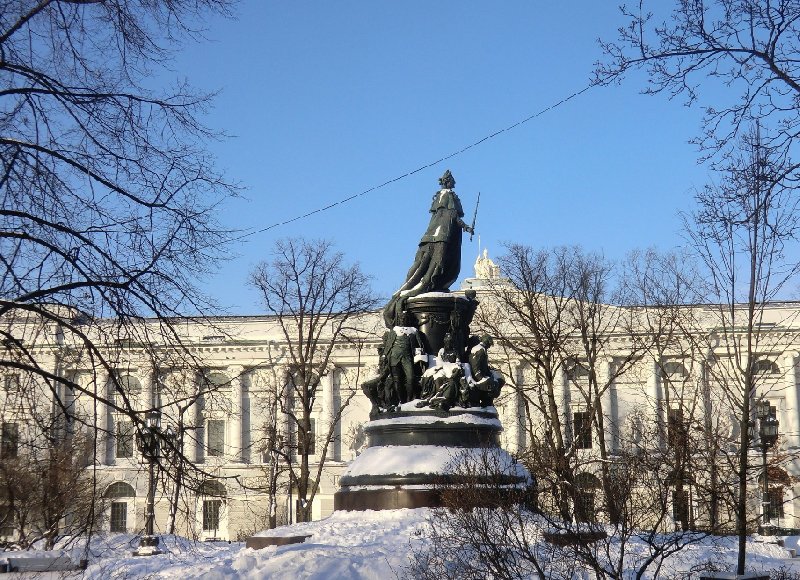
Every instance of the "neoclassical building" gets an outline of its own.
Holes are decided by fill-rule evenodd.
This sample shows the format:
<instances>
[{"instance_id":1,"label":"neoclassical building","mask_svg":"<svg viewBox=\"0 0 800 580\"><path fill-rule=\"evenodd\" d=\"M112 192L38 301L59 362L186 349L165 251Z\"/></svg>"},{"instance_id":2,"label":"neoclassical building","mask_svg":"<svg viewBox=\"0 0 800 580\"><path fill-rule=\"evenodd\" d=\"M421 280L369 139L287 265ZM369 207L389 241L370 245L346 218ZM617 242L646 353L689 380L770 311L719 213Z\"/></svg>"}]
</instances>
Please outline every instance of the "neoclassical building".
<instances>
[{"instance_id":1,"label":"neoclassical building","mask_svg":"<svg viewBox=\"0 0 800 580\"><path fill-rule=\"evenodd\" d=\"M175 533L196 538L242 539L267 526L271 507L270 482L282 459L275 453L275 433L290 435L291 427L275 397L282 378L280 363L283 337L275 321L263 316L216 317L212 324L188 322L181 327L182 340L192 358L201 361L206 383L215 387L196 397L198 377L168 365L155 369L151 352L132 340L118 345L115 369L97 370L85 358L65 356L55 339L50 348L53 372L67 376L86 391L38 392L32 398L18 375L9 371L4 378L0 456L15 457L36 428L32 415L54 413L61 402L77 420L63 428L74 433L100 427L85 468L96 474L103 507L101 529L137 533L144 528L148 476L129 416L114 409L123 396L134 410L162 409L162 424L180 433L183 454L197 466L177 495L172 484L158 483L155 494L155 531L167 531L174 516ZM609 384L600 397L605 420L604 445L613 455L640 441L646 432L654 434L640 445L663 449L675 444L676 428L687 414L695 413L700 425L712 425L722 453L735 448L737 432L730 410L708 370L729 352L719 340L706 352L672 350L659 357L630 356L630 335L609 336L607 351L598 368L600 384ZM771 493L779 495L769 507L772 523L787 528L800 528L800 506L796 500L800 465L794 454L800 451L800 388L797 371L800 355L800 304L782 303L767 307L761 328L774 335L754 366L761 380L756 398L774 407L781 434L770 455L784 457ZM337 345L329 371L324 375L312 413L312 469L324 444L324 433L333 433L313 506L314 520L331 514L339 477L364 444L362 427L369 419L370 403L359 389L359 383L376 371L380 330L361 347ZM562 367L554 393L564 437L586 468L580 479L585 487L584 501L575 511L591 510L599 486L597 473L592 472L598 445L596 433L582 427L590 419L580 385L584 378L580 365ZM497 404L504 428L502 445L513 454L524 450L544 422L527 400L537 383L533 369L512 357L501 362L510 382ZM707 506L701 492L682 489L672 497L674 518L703 522ZM501 274L484 253L476 265L476 276L464 282L483 302L492 299L481 291ZM279 472L274 508L278 524L292 521L293 491ZM753 488L757 489L760 454L755 446L752 452L754 468ZM364 326L381 329L380 312L363 319ZM111 387L109 372L115 373L124 394ZM615 374L623 359L628 366L624 373ZM13 527L6 525L0 532L11 535Z\"/></svg>"}]
</instances>

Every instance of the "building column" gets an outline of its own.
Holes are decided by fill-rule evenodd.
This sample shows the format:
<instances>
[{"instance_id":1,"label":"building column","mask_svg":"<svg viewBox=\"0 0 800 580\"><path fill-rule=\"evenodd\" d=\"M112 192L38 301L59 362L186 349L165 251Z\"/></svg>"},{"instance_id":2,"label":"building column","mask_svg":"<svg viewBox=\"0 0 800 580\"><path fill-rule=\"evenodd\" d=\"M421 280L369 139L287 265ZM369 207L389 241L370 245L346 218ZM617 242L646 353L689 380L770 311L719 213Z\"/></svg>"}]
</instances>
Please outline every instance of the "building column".
<instances>
[{"instance_id":1,"label":"building column","mask_svg":"<svg viewBox=\"0 0 800 580\"><path fill-rule=\"evenodd\" d=\"M566 411L567 407L566 399L567 395L565 388L564 379L565 374L560 368L553 378L553 392L556 408L556 412L557 418L562 430L562 436L566 437L566 425L567 415Z\"/></svg>"},{"instance_id":2,"label":"building column","mask_svg":"<svg viewBox=\"0 0 800 580\"><path fill-rule=\"evenodd\" d=\"M101 416L97 418L101 421L101 423L106 434L106 439L104 449L104 456L102 463L108 465L113 464L114 452L114 441L115 437L112 410L108 405L100 405L98 410ZM94 375L95 385L94 389L95 395L99 395L107 400L113 397L110 385L110 377L107 371L103 370L98 372Z\"/></svg>"},{"instance_id":3,"label":"building column","mask_svg":"<svg viewBox=\"0 0 800 580\"><path fill-rule=\"evenodd\" d=\"M504 446L510 453L517 453L521 447L520 441L521 419L521 397L519 391L523 388L524 382L524 376L523 367L518 363L513 365L514 381L513 379L514 387L509 386L513 391L507 399L507 403L502 410L502 423L508 427L504 431Z\"/></svg>"},{"instance_id":4,"label":"building column","mask_svg":"<svg viewBox=\"0 0 800 580\"><path fill-rule=\"evenodd\" d=\"M660 375L659 371L660 369L659 365L656 361L652 361L650 365L650 371L647 378L647 396L648 402L651 407L651 416L655 419L656 431L656 444L658 448L662 448L664 443L664 437L663 428L664 424L663 417L663 395L661 391L661 383L659 379Z\"/></svg>"},{"instance_id":5,"label":"building column","mask_svg":"<svg viewBox=\"0 0 800 580\"><path fill-rule=\"evenodd\" d=\"M242 415L243 409L242 403L243 393L243 379L244 367L238 365L227 367L227 371L231 381L231 411L228 429L230 438L229 453L233 462L242 462L242 429L243 419Z\"/></svg>"},{"instance_id":6,"label":"building column","mask_svg":"<svg viewBox=\"0 0 800 580\"><path fill-rule=\"evenodd\" d=\"M193 405L194 423L195 427L194 434L194 461L197 463L203 463L205 454L205 428L204 397L200 396L196 400ZM194 377L195 387L195 393L199 390L202 383L200 376Z\"/></svg>"},{"instance_id":7,"label":"building column","mask_svg":"<svg viewBox=\"0 0 800 580\"><path fill-rule=\"evenodd\" d=\"M615 435L617 426L617 419L614 409L614 399L613 395L614 385L609 383L612 372L613 359L609 359L600 360L598 378L598 385L605 388L601 396L601 402L604 419L604 430L603 435L607 451L611 453L615 452L618 447Z\"/></svg>"},{"instance_id":8,"label":"building column","mask_svg":"<svg viewBox=\"0 0 800 580\"><path fill-rule=\"evenodd\" d=\"M563 406L561 410L563 418L564 440L565 445L569 446L572 442L574 438L573 413L572 402L571 382L566 367L562 366L560 370L559 378L559 382L562 394Z\"/></svg>"},{"instance_id":9,"label":"building column","mask_svg":"<svg viewBox=\"0 0 800 580\"><path fill-rule=\"evenodd\" d=\"M800 385L797 384L796 377L796 366L800 353L796 352L787 352L784 358L786 393L785 399L787 424L785 431L787 435L787 443L790 448L800 448Z\"/></svg>"},{"instance_id":10,"label":"building column","mask_svg":"<svg viewBox=\"0 0 800 580\"><path fill-rule=\"evenodd\" d=\"M291 417L291 413L279 411L280 415L276 422L278 433L282 435L288 446L297 433L293 433L294 427ZM288 370L285 370L282 376L282 387L277 395L280 399L278 405L278 409L291 409L294 403L293 396L289 383Z\"/></svg>"},{"instance_id":11,"label":"building column","mask_svg":"<svg viewBox=\"0 0 800 580\"><path fill-rule=\"evenodd\" d=\"M142 387L142 403L145 410L156 408L155 386L155 382L158 372L149 365L141 367L143 370L139 373L141 377Z\"/></svg>"},{"instance_id":12,"label":"building column","mask_svg":"<svg viewBox=\"0 0 800 580\"><path fill-rule=\"evenodd\" d=\"M341 372L334 367L332 367L324 378L321 403L322 413L320 424L317 430L317 437L322 433L326 438L328 433L333 433L332 429L335 415L335 401L336 373ZM329 449L331 459L335 461L340 459L336 451L335 441L331 441Z\"/></svg>"}]
</instances>

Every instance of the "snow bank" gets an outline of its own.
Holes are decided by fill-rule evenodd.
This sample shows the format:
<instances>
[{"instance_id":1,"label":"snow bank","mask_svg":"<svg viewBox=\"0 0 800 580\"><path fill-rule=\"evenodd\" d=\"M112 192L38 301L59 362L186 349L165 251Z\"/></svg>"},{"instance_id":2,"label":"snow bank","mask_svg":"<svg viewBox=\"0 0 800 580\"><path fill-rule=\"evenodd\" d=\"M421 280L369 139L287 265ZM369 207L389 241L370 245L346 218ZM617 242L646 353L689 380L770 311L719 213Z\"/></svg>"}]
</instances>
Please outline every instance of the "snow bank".
<instances>
[{"instance_id":1,"label":"snow bank","mask_svg":"<svg viewBox=\"0 0 800 580\"><path fill-rule=\"evenodd\" d=\"M279 528L269 535L312 535L305 543L254 550L245 548L242 543L196 542L172 536L162 536L162 545L169 553L148 557L133 557L130 552L136 547L135 535L111 534L94 537L87 552L82 545L59 545L60 550L77 560L87 556L91 564L84 574L75 577L109 580L136 578L188 580L202 578L211 580L244 579L305 580L384 580L401 576L408 563L412 547L420 548L425 541L426 518L432 513L429 509L352 512L338 512L323 520ZM659 578L674 578L680 572L703 562L713 561L733 568L736 558L736 538L711 537L687 548L667 560ZM776 545L750 541L748 545L748 569L776 569L783 566L800 572L800 562L788 558L786 550ZM626 546L626 558L641 555L646 549L643 542L631 541ZM29 551L24 554L40 555L44 552ZM653 580L652 571L643 580ZM788 541L797 546L797 537ZM18 555L14 552L6 552L5 556Z\"/></svg>"}]
</instances>

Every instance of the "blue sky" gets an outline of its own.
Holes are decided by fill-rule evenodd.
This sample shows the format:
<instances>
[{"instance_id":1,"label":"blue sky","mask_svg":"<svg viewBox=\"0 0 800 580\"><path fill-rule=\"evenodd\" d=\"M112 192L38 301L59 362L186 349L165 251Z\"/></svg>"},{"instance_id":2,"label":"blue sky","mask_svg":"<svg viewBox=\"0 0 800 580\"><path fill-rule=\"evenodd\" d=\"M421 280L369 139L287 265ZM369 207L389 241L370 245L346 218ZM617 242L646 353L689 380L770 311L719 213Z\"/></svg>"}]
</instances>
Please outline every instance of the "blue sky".
<instances>
[{"instance_id":1,"label":"blue sky","mask_svg":"<svg viewBox=\"0 0 800 580\"><path fill-rule=\"evenodd\" d=\"M588 85L594 61L602 57L596 39L613 37L622 21L614 1L528 2L288 2L245 0L238 6L236 19L211 19L204 42L187 45L171 67L200 89L221 91L204 121L232 136L210 146L228 177L244 185L243 197L221 207L220 221L228 227L252 231L304 214L412 171L533 114ZM685 107L681 101L640 95L643 79L634 77L619 86L593 88L567 103L443 163L309 218L247 237L233 249L238 254L203 286L231 314L258 314L258 294L247 286L248 273L259 260L268 259L276 238L291 236L332 239L345 255L375 277L375 290L388 297L402 282L428 220L429 201L445 168L452 169L468 220L480 190L481 199L476 228L491 257L501 253L502 241L520 242L536 247L575 243L618 259L634 248L653 246L667 249L681 244L678 211L691 206L693 191L711 178L707 169L697 164L697 151L687 140L697 133L701 109ZM462 277L470 275L478 249L478 239L464 243Z\"/></svg>"}]
</instances>

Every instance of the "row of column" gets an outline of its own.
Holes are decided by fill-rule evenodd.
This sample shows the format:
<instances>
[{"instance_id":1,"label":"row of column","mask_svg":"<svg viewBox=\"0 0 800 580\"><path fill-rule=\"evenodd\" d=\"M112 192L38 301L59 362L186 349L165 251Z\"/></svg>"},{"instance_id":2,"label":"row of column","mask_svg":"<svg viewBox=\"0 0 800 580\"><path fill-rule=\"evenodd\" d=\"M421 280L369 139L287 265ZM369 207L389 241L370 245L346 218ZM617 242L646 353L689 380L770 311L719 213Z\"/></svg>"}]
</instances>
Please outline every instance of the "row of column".
<instances>
[{"instance_id":1,"label":"row of column","mask_svg":"<svg viewBox=\"0 0 800 580\"><path fill-rule=\"evenodd\" d=\"M765 395L777 403L782 400L781 410L783 419L781 430L787 441L789 447L800 448L800 385L796 379L796 370L800 353L790 352L785 355L781 362L781 378L773 388L766 390ZM613 368L613 360L605 360L598 368L598 384L608 386L601 396L605 424L604 437L607 449L612 450L618 448L620 439L619 393L614 383L608 384ZM656 423L660 446L665 444L666 426L665 394L663 388L660 365L654 361L649 363L646 386L647 404L652 409ZM510 397L504 423L507 431L506 441L511 450L516 450L524 445L524 414L523 403L520 396ZM562 425L571 425L573 397L571 381L565 371L561 375L561 381L554 393L557 406L561 414ZM701 389L714 389L713 385L709 385L704 367ZM524 385L523 370L517 367L517 384ZM710 414L714 410L707 408L706 412Z\"/></svg>"}]
</instances>

